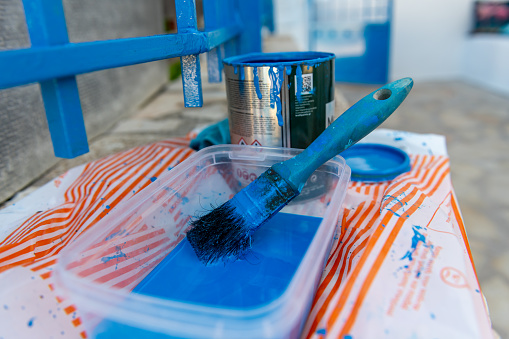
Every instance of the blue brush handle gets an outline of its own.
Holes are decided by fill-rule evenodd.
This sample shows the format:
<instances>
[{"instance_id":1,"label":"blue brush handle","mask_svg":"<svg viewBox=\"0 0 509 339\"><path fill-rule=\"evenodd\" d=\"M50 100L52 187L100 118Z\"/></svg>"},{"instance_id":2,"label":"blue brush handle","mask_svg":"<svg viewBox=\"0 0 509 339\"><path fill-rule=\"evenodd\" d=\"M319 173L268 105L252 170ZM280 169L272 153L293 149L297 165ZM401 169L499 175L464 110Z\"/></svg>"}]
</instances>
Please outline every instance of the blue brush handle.
<instances>
[{"instance_id":1,"label":"blue brush handle","mask_svg":"<svg viewBox=\"0 0 509 339\"><path fill-rule=\"evenodd\" d=\"M386 85L366 96L336 119L333 123L300 154L284 162L273 165L272 168L291 185L294 190L300 192L310 175L321 165L360 140L371 132L391 115L405 99L413 86L413 80L409 78L404 78Z\"/></svg>"}]
</instances>

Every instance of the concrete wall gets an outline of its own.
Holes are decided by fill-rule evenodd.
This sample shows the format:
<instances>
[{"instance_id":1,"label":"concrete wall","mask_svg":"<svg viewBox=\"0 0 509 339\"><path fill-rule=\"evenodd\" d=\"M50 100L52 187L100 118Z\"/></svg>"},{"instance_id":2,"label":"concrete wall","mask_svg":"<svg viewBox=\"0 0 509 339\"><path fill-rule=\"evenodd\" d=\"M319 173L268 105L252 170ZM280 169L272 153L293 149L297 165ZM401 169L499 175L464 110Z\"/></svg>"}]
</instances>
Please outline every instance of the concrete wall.
<instances>
[{"instance_id":1,"label":"concrete wall","mask_svg":"<svg viewBox=\"0 0 509 339\"><path fill-rule=\"evenodd\" d=\"M0 202L10 197L60 160L54 157L39 86L35 84L8 89L0 91ZM155 91L166 81L167 73L166 62L162 61L78 75L77 79L87 131L89 140L104 131L132 110ZM162 0L86 0L64 0L64 4L70 41L77 42L151 35L163 33L164 26ZM0 0L0 50L28 47L30 46L21 0Z\"/></svg>"},{"instance_id":2,"label":"concrete wall","mask_svg":"<svg viewBox=\"0 0 509 339\"><path fill-rule=\"evenodd\" d=\"M464 54L462 61L462 73L464 78L471 83L477 84L505 95L509 95L509 36L496 35L490 34L476 34L465 41Z\"/></svg>"}]
</instances>

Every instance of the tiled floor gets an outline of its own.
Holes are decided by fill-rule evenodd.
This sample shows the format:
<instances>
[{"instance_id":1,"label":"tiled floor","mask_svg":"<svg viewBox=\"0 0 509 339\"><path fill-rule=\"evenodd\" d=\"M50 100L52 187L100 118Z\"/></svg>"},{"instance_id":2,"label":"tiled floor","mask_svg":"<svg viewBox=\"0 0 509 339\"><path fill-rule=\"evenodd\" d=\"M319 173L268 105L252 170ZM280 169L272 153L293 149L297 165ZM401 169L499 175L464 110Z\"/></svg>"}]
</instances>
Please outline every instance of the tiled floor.
<instances>
[{"instance_id":1,"label":"tiled floor","mask_svg":"<svg viewBox=\"0 0 509 339\"><path fill-rule=\"evenodd\" d=\"M452 179L464 218L479 279L490 308L494 327L503 338L509 336L509 322L505 319L509 314L509 200L506 193L509 187L509 99L461 82L435 82L421 83L417 82L408 98L394 115L382 127L415 132L442 134L446 136L451 163ZM74 166L139 145L175 136L182 136L200 124L210 124L226 117L226 99L224 84L203 84L204 108L184 109L180 80L168 85L132 117L121 122L109 132L91 141L89 153L76 159L63 161L39 179L29 188L19 194L19 198ZM358 86L337 84L337 110L344 110L347 102L351 104L376 88L372 86ZM278 50L286 50L279 41Z\"/></svg>"}]
</instances>

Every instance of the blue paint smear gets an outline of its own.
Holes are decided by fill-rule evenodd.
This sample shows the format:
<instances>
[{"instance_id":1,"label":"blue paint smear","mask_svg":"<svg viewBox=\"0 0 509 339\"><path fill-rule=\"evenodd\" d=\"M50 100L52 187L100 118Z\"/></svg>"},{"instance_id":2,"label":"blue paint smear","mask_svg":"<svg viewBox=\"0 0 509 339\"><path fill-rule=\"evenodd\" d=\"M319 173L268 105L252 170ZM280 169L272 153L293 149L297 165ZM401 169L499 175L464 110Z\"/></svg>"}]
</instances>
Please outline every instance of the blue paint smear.
<instances>
[{"instance_id":1,"label":"blue paint smear","mask_svg":"<svg viewBox=\"0 0 509 339\"><path fill-rule=\"evenodd\" d=\"M124 230L121 230L117 232L112 233L112 234L104 239L104 241L108 241L115 237L119 235L121 235L125 232L125 228Z\"/></svg>"},{"instance_id":2,"label":"blue paint smear","mask_svg":"<svg viewBox=\"0 0 509 339\"><path fill-rule=\"evenodd\" d=\"M424 244L426 243L426 239L424 235L420 233L417 227L413 226L412 225L413 232L414 230L414 235L412 238L411 250L407 251L407 253L400 259L402 260L407 258L411 261L413 260L412 256L416 249L419 242L421 242ZM419 271L418 274L420 273Z\"/></svg>"},{"instance_id":3,"label":"blue paint smear","mask_svg":"<svg viewBox=\"0 0 509 339\"><path fill-rule=\"evenodd\" d=\"M28 322L28 324L27 322L28 327L32 327L35 319L36 319L36 317L32 317Z\"/></svg>"},{"instance_id":4,"label":"blue paint smear","mask_svg":"<svg viewBox=\"0 0 509 339\"><path fill-rule=\"evenodd\" d=\"M316 334L321 335L325 335L326 333L326 329L322 328L323 329L318 329L316 332Z\"/></svg>"},{"instance_id":5,"label":"blue paint smear","mask_svg":"<svg viewBox=\"0 0 509 339\"><path fill-rule=\"evenodd\" d=\"M153 182L157 180L157 177L153 176L155 177L151 177L150 179L152 183Z\"/></svg>"},{"instance_id":6,"label":"blue paint smear","mask_svg":"<svg viewBox=\"0 0 509 339\"><path fill-rule=\"evenodd\" d=\"M283 126L283 118L281 113L282 107L281 99L280 97L281 93L281 89L284 79L284 69L283 65L278 67L270 67L268 73L269 77L271 81L270 100L270 104L271 108L276 107L276 115L278 122L278 126Z\"/></svg>"},{"instance_id":7,"label":"blue paint smear","mask_svg":"<svg viewBox=\"0 0 509 339\"><path fill-rule=\"evenodd\" d=\"M244 67L239 66L240 68L240 80L243 80L241 81L245 80L245 71Z\"/></svg>"},{"instance_id":8,"label":"blue paint smear","mask_svg":"<svg viewBox=\"0 0 509 339\"><path fill-rule=\"evenodd\" d=\"M296 85L295 83L296 89L296 97L298 102L301 102L301 98L303 82L302 75L302 70L300 66L296 67Z\"/></svg>"},{"instance_id":9,"label":"blue paint smear","mask_svg":"<svg viewBox=\"0 0 509 339\"><path fill-rule=\"evenodd\" d=\"M363 123L366 126L371 126L377 124L379 119L378 118L376 115L373 115L369 117L370 118L364 120ZM301 83L302 85L302 80Z\"/></svg>"},{"instance_id":10,"label":"blue paint smear","mask_svg":"<svg viewBox=\"0 0 509 339\"><path fill-rule=\"evenodd\" d=\"M117 248L117 253L114 255L110 256L106 256L102 258L101 259L102 262L105 263L109 262L110 260L125 257L127 257L125 253L124 254L118 246Z\"/></svg>"},{"instance_id":11,"label":"blue paint smear","mask_svg":"<svg viewBox=\"0 0 509 339\"><path fill-rule=\"evenodd\" d=\"M260 88L258 72L258 68L257 67L253 67L253 79L256 92L257 96L259 100L262 100L262 94Z\"/></svg>"},{"instance_id":12,"label":"blue paint smear","mask_svg":"<svg viewBox=\"0 0 509 339\"><path fill-rule=\"evenodd\" d=\"M320 224L321 218L302 216L284 213L278 213L253 235L252 252L243 260L210 266L203 265L197 258L186 238L142 281L135 288L132 292L192 304L198 304L225 309L248 309L262 306L277 299L285 292ZM96 327L93 336L97 338L109 338L113 335L120 338L159 338L159 334L109 320L105 320Z\"/></svg>"},{"instance_id":13,"label":"blue paint smear","mask_svg":"<svg viewBox=\"0 0 509 339\"><path fill-rule=\"evenodd\" d=\"M352 336L348 334L349 335L346 335L342 338L345 339L353 339L353 336Z\"/></svg>"},{"instance_id":14,"label":"blue paint smear","mask_svg":"<svg viewBox=\"0 0 509 339\"><path fill-rule=\"evenodd\" d=\"M430 314L431 319L435 320L434 319L436 318L435 314L431 313Z\"/></svg>"}]
</instances>

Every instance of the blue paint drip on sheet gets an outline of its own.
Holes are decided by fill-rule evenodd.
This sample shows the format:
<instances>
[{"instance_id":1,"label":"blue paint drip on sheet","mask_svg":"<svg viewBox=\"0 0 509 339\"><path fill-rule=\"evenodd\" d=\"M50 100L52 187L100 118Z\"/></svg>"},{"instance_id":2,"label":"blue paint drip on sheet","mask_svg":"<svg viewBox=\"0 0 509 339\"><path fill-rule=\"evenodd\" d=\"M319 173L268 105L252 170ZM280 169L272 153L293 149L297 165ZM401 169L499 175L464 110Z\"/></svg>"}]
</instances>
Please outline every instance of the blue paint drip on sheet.
<instances>
[{"instance_id":1,"label":"blue paint drip on sheet","mask_svg":"<svg viewBox=\"0 0 509 339\"><path fill-rule=\"evenodd\" d=\"M120 250L122 249L118 246L116 246L117 251L116 254L115 254L111 256L106 256L101 258L101 261L104 263L106 263L113 259L119 259L117 258L127 257L127 255Z\"/></svg>"},{"instance_id":2,"label":"blue paint drip on sheet","mask_svg":"<svg viewBox=\"0 0 509 339\"><path fill-rule=\"evenodd\" d=\"M411 249L400 259L402 260L407 258L411 261L413 260L412 256L415 251L417 247L419 242L422 242L425 246L426 242L426 237L422 234L419 231L419 227L413 226L412 227L414 234L412 240Z\"/></svg>"}]
</instances>

